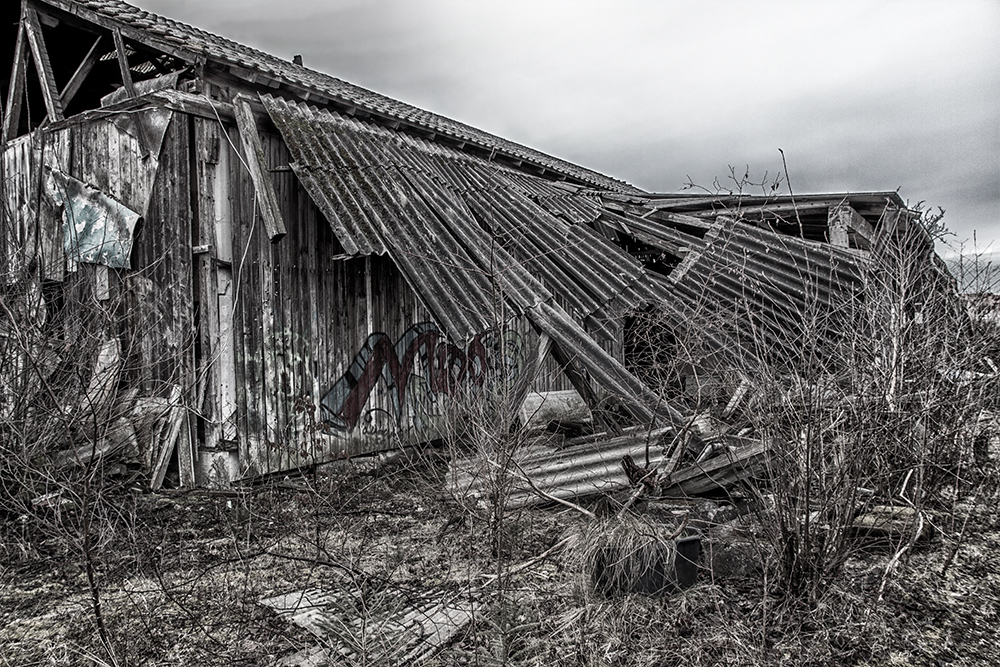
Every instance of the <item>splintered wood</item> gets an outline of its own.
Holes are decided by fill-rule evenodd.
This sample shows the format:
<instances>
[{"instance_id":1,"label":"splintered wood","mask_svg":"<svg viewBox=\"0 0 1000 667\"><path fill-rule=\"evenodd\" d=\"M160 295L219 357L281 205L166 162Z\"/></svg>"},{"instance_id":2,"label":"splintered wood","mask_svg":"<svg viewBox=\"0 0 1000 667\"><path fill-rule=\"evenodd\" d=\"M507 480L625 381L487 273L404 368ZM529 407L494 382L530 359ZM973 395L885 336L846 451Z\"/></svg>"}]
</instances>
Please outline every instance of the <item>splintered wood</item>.
<instances>
[{"instance_id":1,"label":"splintered wood","mask_svg":"<svg viewBox=\"0 0 1000 667\"><path fill-rule=\"evenodd\" d=\"M307 648L283 659L279 664L298 667L325 664L339 657L351 660L365 660L367 664L390 665L414 665L430 657L450 643L473 618L472 604L469 599L440 591L411 596L400 592L382 591L365 600L349 592L307 589L261 600L261 604L272 609L291 623L307 630L320 640L320 645Z\"/></svg>"}]
</instances>

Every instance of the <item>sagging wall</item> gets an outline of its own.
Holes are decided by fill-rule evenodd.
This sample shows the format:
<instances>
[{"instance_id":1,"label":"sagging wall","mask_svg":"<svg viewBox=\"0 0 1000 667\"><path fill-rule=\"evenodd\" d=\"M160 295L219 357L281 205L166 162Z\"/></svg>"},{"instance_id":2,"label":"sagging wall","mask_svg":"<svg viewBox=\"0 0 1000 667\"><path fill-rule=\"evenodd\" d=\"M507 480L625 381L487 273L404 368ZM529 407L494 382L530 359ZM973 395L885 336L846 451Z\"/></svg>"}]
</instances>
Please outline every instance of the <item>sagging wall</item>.
<instances>
[{"instance_id":1,"label":"sagging wall","mask_svg":"<svg viewBox=\"0 0 1000 667\"><path fill-rule=\"evenodd\" d=\"M47 386L46 397L60 403L59 412L106 407L120 419L129 420L139 398L173 396L189 405L194 363L187 127L166 110L146 110L123 114L99 114L26 135L6 144L3 154L3 201L7 213L2 226L2 274L7 285L34 295L35 326L24 329L25 321L11 323L34 336L31 343L21 343L21 351L45 360L28 385ZM179 483L194 485L192 442L186 429L178 430ZM148 472L156 445L150 433L137 428L143 451L138 454ZM22 395L17 402L29 415L40 408L34 398ZM98 401L88 390L104 384L101 373L113 384L101 387ZM139 123L145 129L145 144L140 138ZM12 378L5 367L4 385Z\"/></svg>"},{"instance_id":2,"label":"sagging wall","mask_svg":"<svg viewBox=\"0 0 1000 667\"><path fill-rule=\"evenodd\" d=\"M4 197L16 223L0 229L4 276L34 271L54 310L56 302L74 306L59 313L66 341L90 334L97 347L114 339L124 371L116 392L132 404L149 397L177 403L185 417L174 442L164 444L162 432L139 432L148 473L162 459L158 475L176 460L180 485L205 485L438 439L451 427L441 410L450 395L486 382L486 369L500 367L523 374L540 341L528 322L498 312L507 325L502 338L489 332L458 343L448 340L388 256L346 257L324 218L288 168L288 152L277 133L261 135L287 231L285 238L272 246L256 207L256 196L235 124L184 113L148 109L126 114L101 114L13 140L3 153ZM138 217L126 265L75 261L64 237L63 209L46 189L46 179L53 169L134 211ZM530 389L538 392L571 388L553 360L546 359ZM147 120L144 141L128 116L138 114ZM621 342L609 341L604 346L621 354Z\"/></svg>"},{"instance_id":3,"label":"sagging wall","mask_svg":"<svg viewBox=\"0 0 1000 667\"><path fill-rule=\"evenodd\" d=\"M527 322L509 318L502 340L489 331L462 343L448 340L388 256L347 257L328 224L290 169L288 151L276 132L260 135L287 233L278 243L271 244L255 206L255 191L249 171L244 164L237 126L194 116L191 121L196 177L195 286L198 332L198 439L202 444L202 468L208 477L221 465L242 476L286 470L328 460L386 450L441 438L450 427L443 409L448 396L486 381L486 369L501 367L520 374L538 347L538 336ZM550 359L530 388L537 392L570 387Z\"/></svg>"}]
</instances>

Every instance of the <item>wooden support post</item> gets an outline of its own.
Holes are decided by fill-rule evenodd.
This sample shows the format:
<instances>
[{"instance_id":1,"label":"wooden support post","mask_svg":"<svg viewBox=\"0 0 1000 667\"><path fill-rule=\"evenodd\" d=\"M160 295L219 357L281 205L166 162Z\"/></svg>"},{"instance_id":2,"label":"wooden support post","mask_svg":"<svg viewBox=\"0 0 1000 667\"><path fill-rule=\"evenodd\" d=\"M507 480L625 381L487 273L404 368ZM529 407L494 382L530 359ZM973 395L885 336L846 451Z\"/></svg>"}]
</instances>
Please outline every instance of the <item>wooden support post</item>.
<instances>
[{"instance_id":1,"label":"wooden support post","mask_svg":"<svg viewBox=\"0 0 1000 667\"><path fill-rule=\"evenodd\" d=\"M136 93L125 48L123 38L120 29L115 29L113 34L122 81L129 98L136 98Z\"/></svg>"},{"instance_id":2,"label":"wooden support post","mask_svg":"<svg viewBox=\"0 0 1000 667\"><path fill-rule=\"evenodd\" d=\"M868 249L875 233L871 225L854 209L847 203L829 209L828 216L828 242L836 247L848 248L853 246L862 249Z\"/></svg>"},{"instance_id":3,"label":"wooden support post","mask_svg":"<svg viewBox=\"0 0 1000 667\"><path fill-rule=\"evenodd\" d=\"M28 44L26 39L24 25L22 24L19 29L14 54L14 61L12 67L7 102L4 112L2 140L6 142L15 137L19 126L20 114L23 103Z\"/></svg>"},{"instance_id":4,"label":"wooden support post","mask_svg":"<svg viewBox=\"0 0 1000 667\"><path fill-rule=\"evenodd\" d=\"M116 28L113 32L113 34L123 85L129 98L133 99L137 96L133 81L122 35L120 29ZM148 147L150 143L146 136L145 130L139 118L135 118L134 121L141 153L140 157L145 158L150 155Z\"/></svg>"},{"instance_id":5,"label":"wooden support post","mask_svg":"<svg viewBox=\"0 0 1000 667\"><path fill-rule=\"evenodd\" d=\"M595 424L595 428L599 426L602 430L615 434L620 433L620 427L606 419L599 399L592 387L588 377L584 371L577 367L577 362L566 353L556 341L552 341L551 348L551 353L563 372L591 410Z\"/></svg>"},{"instance_id":6,"label":"wooden support post","mask_svg":"<svg viewBox=\"0 0 1000 667\"><path fill-rule=\"evenodd\" d=\"M237 96L234 101L234 109L239 131L251 177L257 193L258 203L270 241L275 244L285 235L286 231L271 176L266 167L263 148L250 104L249 99L243 96Z\"/></svg>"},{"instance_id":7,"label":"wooden support post","mask_svg":"<svg viewBox=\"0 0 1000 667\"><path fill-rule=\"evenodd\" d=\"M44 41L36 9L26 5L23 10L22 24L26 33L31 48L49 119L53 121L60 121L64 119L63 108L60 95L55 81L51 65Z\"/></svg>"},{"instance_id":8,"label":"wooden support post","mask_svg":"<svg viewBox=\"0 0 1000 667\"><path fill-rule=\"evenodd\" d=\"M215 237L216 181L221 171L218 164L221 147L218 124L196 120L192 140L196 148L196 159L192 166L197 185L195 205L197 228L195 239L199 245L213 250L197 254L193 260L196 273L195 292L199 305L198 335L201 343L196 364L199 386L196 411L205 422L201 445L205 450L212 451L217 449L220 438L217 365L216 361L220 336L218 317L216 279L217 263L215 259L218 245Z\"/></svg>"},{"instance_id":9,"label":"wooden support post","mask_svg":"<svg viewBox=\"0 0 1000 667\"><path fill-rule=\"evenodd\" d=\"M536 353L525 369L522 377L518 378L515 387L513 399L511 406L516 410L520 410L528 394L532 384L536 378L552 348L552 340L547 333L539 330L539 341Z\"/></svg>"},{"instance_id":10,"label":"wooden support post","mask_svg":"<svg viewBox=\"0 0 1000 667\"><path fill-rule=\"evenodd\" d=\"M213 213L214 239L216 243L215 298L210 307L217 307L219 339L217 343L219 418L221 422L220 440L228 449L237 441L236 419L238 410L236 392L236 368L233 313L235 288L232 271L233 251L232 207L230 197L230 148L227 141L224 145L220 140L220 148L213 181Z\"/></svg>"},{"instance_id":11,"label":"wooden support post","mask_svg":"<svg viewBox=\"0 0 1000 667\"><path fill-rule=\"evenodd\" d=\"M60 96L61 102L64 108L70 104L82 86L87 77L97 62L100 55L98 48L102 41L102 37L99 35L63 90Z\"/></svg>"}]
</instances>

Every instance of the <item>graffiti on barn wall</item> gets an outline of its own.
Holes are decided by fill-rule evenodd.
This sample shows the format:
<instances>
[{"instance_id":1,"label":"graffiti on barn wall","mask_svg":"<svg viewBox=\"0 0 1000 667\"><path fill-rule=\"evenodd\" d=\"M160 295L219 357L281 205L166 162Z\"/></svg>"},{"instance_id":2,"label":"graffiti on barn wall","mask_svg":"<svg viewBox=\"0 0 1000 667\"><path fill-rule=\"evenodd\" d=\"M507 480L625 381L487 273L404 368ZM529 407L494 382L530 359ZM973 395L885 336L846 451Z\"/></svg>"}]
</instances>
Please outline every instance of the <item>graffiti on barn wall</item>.
<instances>
[{"instance_id":1,"label":"graffiti on barn wall","mask_svg":"<svg viewBox=\"0 0 1000 667\"><path fill-rule=\"evenodd\" d=\"M500 369L515 377L520 374L524 363L518 334L508 331L499 335L491 333L476 335L463 347L450 343L434 323L425 322L411 326L393 345L387 333L379 332L370 335L344 374L320 400L323 422L337 430L351 432L360 424L366 424L366 432L386 432L392 425L402 426L408 414L419 429L424 420L434 412L434 404L438 396L452 396L460 391L482 387L492 373ZM391 413L383 408L368 408L369 399L380 380L388 390Z\"/></svg>"}]
</instances>

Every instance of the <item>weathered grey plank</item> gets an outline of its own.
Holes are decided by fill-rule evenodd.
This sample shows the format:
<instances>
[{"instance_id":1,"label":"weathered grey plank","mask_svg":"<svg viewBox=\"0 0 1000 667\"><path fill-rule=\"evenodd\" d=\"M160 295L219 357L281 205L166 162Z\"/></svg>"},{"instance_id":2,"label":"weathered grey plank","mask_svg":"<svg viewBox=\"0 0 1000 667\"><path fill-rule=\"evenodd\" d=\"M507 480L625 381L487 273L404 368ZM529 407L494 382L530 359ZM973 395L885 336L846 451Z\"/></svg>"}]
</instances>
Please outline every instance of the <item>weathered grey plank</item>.
<instances>
[{"instance_id":1,"label":"weathered grey plank","mask_svg":"<svg viewBox=\"0 0 1000 667\"><path fill-rule=\"evenodd\" d=\"M234 101L234 109L241 139L243 143L245 156L258 197L258 204L271 243L277 243L286 233L273 183L267 169L263 149L248 98L238 96Z\"/></svg>"},{"instance_id":2,"label":"weathered grey plank","mask_svg":"<svg viewBox=\"0 0 1000 667\"><path fill-rule=\"evenodd\" d=\"M30 6L25 6L23 10L22 25L26 33L31 49L49 118L53 121L61 121L64 117L62 101L58 90L36 10Z\"/></svg>"},{"instance_id":3,"label":"weathered grey plank","mask_svg":"<svg viewBox=\"0 0 1000 667\"><path fill-rule=\"evenodd\" d=\"M101 55L98 49L104 37L98 36L93 44L70 79L64 87L60 95L60 99L64 108L68 106L73 100Z\"/></svg>"},{"instance_id":4,"label":"weathered grey plank","mask_svg":"<svg viewBox=\"0 0 1000 667\"><path fill-rule=\"evenodd\" d=\"M27 61L28 47L25 28L22 22L19 28L15 47L6 106L4 112L2 140L6 142L14 138L19 127L20 115L23 104L25 77Z\"/></svg>"}]
</instances>

